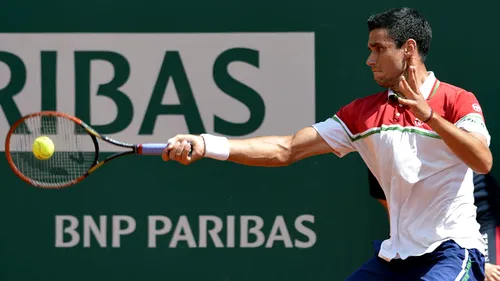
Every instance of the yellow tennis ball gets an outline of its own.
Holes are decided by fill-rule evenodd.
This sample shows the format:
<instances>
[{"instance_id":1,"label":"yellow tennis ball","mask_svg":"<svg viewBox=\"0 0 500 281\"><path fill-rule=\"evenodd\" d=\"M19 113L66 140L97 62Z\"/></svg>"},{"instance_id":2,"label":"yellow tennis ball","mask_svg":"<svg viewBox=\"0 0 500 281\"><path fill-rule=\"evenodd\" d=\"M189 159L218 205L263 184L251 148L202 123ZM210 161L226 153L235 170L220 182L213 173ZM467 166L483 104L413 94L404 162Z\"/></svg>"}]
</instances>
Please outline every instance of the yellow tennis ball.
<instances>
[{"instance_id":1,"label":"yellow tennis ball","mask_svg":"<svg viewBox=\"0 0 500 281\"><path fill-rule=\"evenodd\" d=\"M49 138L45 136L41 136L36 138L33 144L32 150L35 157L40 160L46 160L50 158L53 155L55 147L53 141Z\"/></svg>"}]
</instances>

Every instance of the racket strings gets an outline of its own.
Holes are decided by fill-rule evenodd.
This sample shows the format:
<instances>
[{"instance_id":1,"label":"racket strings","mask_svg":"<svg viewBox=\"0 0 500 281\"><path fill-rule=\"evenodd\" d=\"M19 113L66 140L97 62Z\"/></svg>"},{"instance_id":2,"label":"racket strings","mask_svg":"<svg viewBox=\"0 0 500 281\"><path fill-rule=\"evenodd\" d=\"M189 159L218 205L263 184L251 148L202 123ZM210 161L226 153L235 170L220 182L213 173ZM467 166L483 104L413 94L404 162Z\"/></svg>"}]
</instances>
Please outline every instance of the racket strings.
<instances>
[{"instance_id":1,"label":"racket strings","mask_svg":"<svg viewBox=\"0 0 500 281\"><path fill-rule=\"evenodd\" d=\"M40 185L48 187L56 187L61 186L78 178L85 175L94 162L96 154L94 142L82 127L71 120L58 116L34 116L25 120L25 126L19 126L11 137L10 147L10 151L14 164L21 174ZM55 150L52 156L44 161L36 158L33 152L33 144L36 138L41 136L46 136L51 139L54 144Z\"/></svg>"}]
</instances>

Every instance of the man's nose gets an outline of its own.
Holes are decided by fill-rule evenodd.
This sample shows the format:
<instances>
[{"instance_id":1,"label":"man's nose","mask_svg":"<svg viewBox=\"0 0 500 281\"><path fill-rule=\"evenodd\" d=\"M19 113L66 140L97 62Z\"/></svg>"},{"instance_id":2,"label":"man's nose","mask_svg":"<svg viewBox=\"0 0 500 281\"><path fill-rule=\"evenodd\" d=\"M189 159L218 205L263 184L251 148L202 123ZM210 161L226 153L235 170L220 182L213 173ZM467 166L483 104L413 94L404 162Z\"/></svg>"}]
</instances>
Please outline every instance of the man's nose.
<instances>
[{"instance_id":1,"label":"man's nose","mask_svg":"<svg viewBox=\"0 0 500 281\"><path fill-rule=\"evenodd\" d=\"M369 55L366 61L366 64L370 67L371 67L375 66L376 62L375 57L373 55Z\"/></svg>"}]
</instances>

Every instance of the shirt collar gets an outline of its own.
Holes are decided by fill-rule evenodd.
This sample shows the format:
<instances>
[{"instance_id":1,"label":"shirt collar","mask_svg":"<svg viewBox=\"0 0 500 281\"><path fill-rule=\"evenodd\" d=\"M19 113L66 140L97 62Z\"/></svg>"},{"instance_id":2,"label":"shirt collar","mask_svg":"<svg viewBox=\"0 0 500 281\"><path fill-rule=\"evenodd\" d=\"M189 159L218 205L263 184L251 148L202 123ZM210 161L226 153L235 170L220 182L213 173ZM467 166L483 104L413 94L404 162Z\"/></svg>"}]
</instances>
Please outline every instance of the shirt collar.
<instances>
[{"instance_id":1,"label":"shirt collar","mask_svg":"<svg viewBox=\"0 0 500 281\"><path fill-rule=\"evenodd\" d=\"M436 79L435 75L433 71L428 71L428 76L420 87L420 91L424 98L424 99L428 99L428 98L430 95L434 85L436 81ZM395 92L391 89L389 87L388 92L388 97L390 100L391 96L397 96Z\"/></svg>"}]
</instances>

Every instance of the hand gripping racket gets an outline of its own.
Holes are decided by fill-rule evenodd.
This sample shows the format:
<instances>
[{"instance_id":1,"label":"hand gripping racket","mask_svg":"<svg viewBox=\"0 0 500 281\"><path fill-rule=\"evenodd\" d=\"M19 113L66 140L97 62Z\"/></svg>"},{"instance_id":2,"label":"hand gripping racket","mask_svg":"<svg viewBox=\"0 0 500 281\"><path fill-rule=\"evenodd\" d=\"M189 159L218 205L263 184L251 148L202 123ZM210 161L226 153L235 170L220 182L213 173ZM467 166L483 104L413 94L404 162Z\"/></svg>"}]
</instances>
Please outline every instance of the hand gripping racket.
<instances>
[{"instance_id":1,"label":"hand gripping racket","mask_svg":"<svg viewBox=\"0 0 500 281\"><path fill-rule=\"evenodd\" d=\"M64 113L52 111L42 111L25 116L14 123L7 134L5 144L5 153L9 166L19 178L31 185L43 188L61 188L70 186L80 182L86 178L105 163L122 156L133 154L140 155L160 155L168 143L152 143L132 144L121 142L100 134L78 118ZM52 156L45 160L41 160L34 156L33 147L36 137L45 136L51 140L55 148ZM101 160L98 139L127 150L115 153Z\"/></svg>"}]
</instances>

